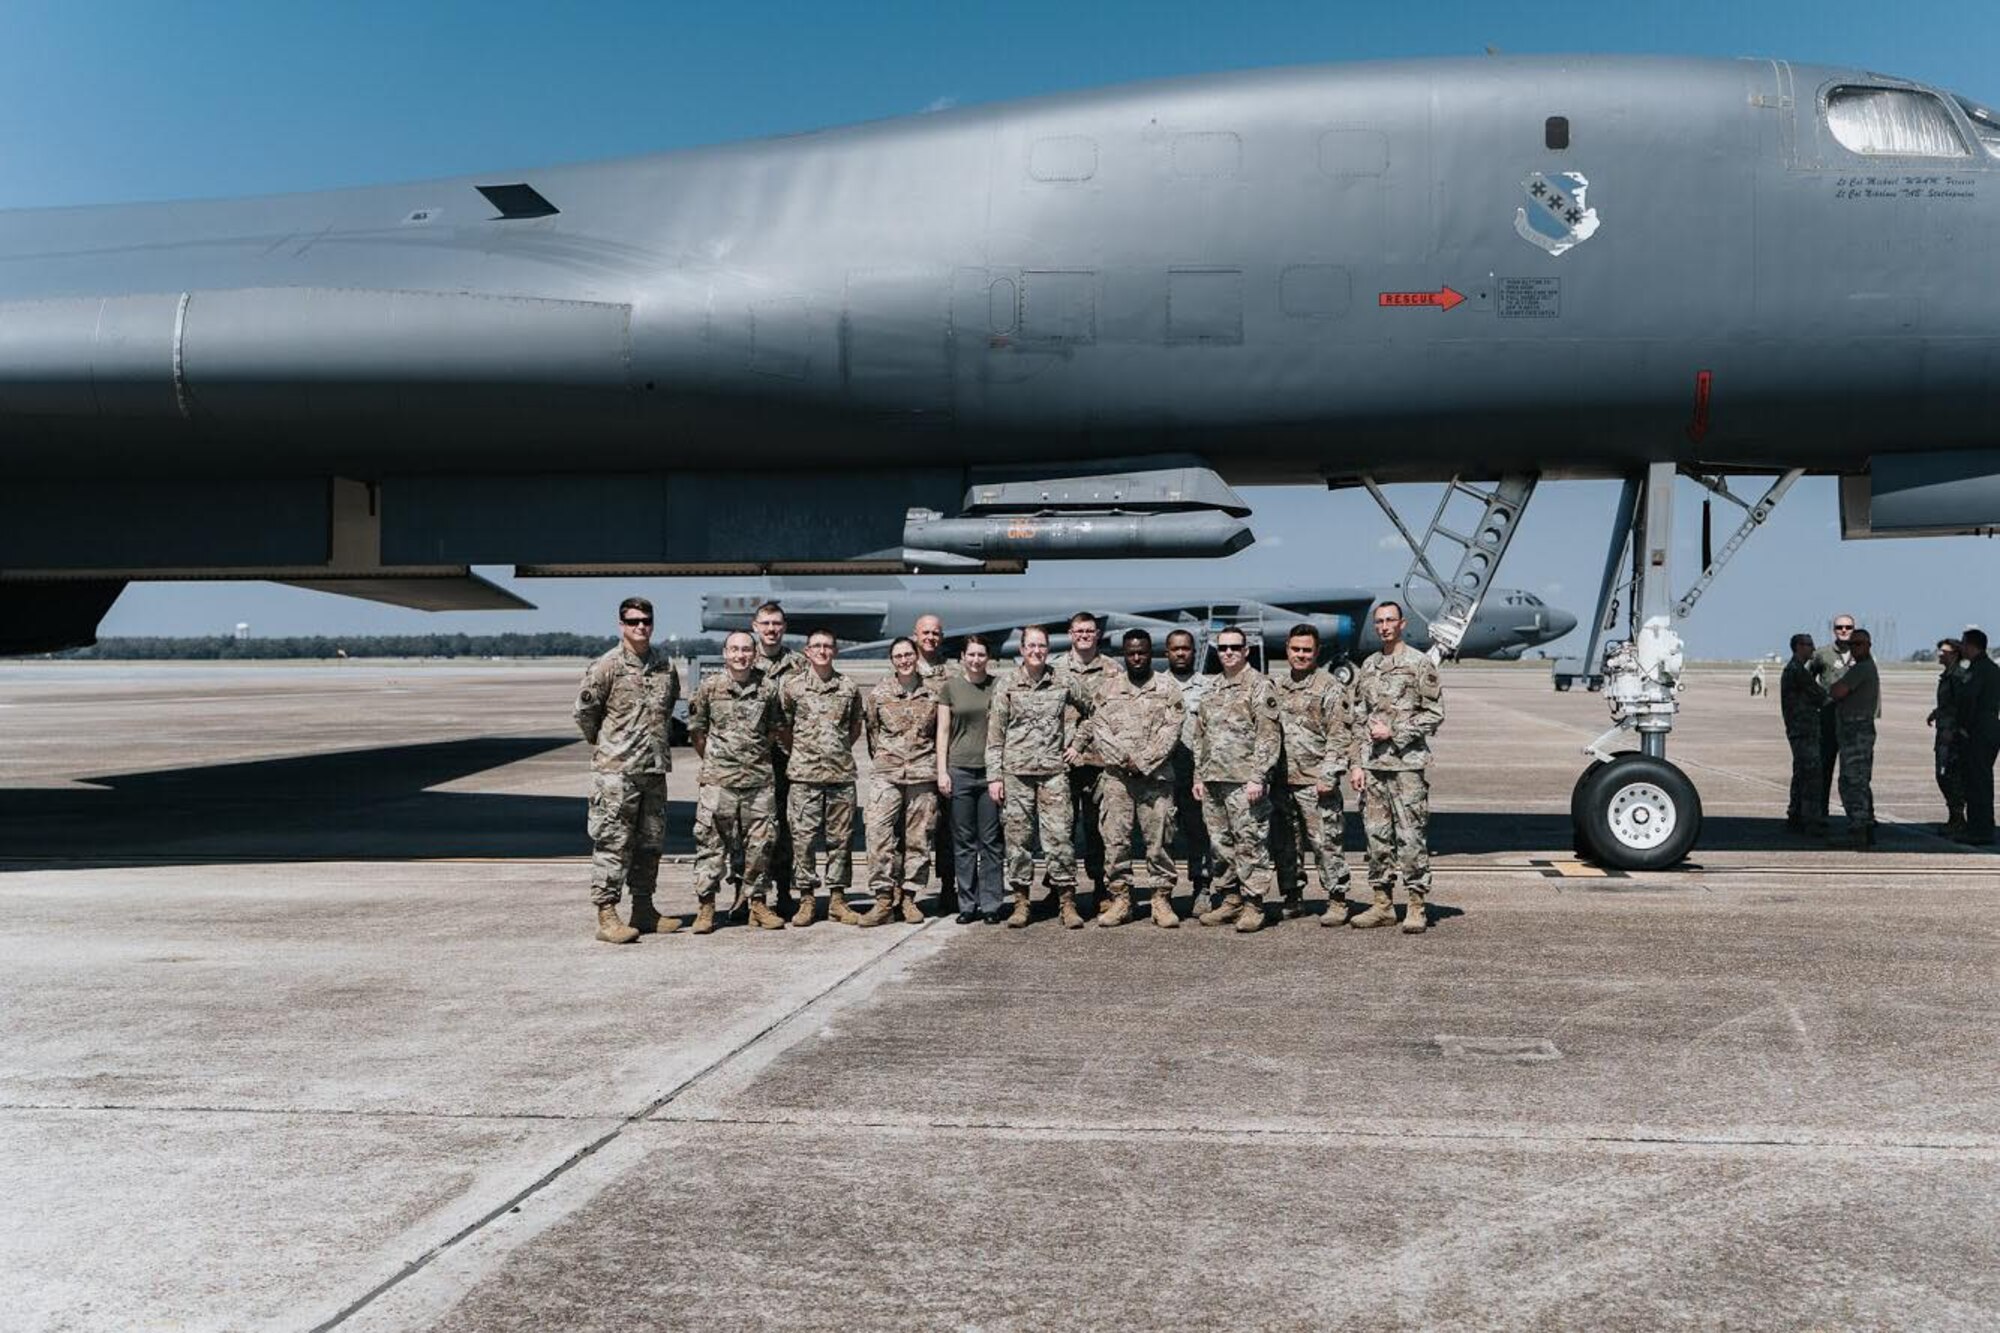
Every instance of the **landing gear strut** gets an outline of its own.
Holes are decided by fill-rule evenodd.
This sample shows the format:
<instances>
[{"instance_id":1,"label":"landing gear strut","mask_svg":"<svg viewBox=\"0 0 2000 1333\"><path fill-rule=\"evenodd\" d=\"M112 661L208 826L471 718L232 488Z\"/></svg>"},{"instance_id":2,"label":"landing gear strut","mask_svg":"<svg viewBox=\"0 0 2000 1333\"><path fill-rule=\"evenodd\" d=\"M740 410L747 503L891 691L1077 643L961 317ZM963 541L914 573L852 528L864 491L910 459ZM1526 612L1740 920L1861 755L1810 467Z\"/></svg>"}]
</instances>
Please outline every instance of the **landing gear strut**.
<instances>
[{"instance_id":1,"label":"landing gear strut","mask_svg":"<svg viewBox=\"0 0 2000 1333\"><path fill-rule=\"evenodd\" d=\"M1670 588L1675 464L1655 463L1642 476L1627 478L1607 554L1596 614L1584 660L1555 663L1558 688L1579 677L1605 693L1615 724L1585 748L1593 761L1573 790L1571 811L1577 852L1618 869L1660 869L1682 861L1698 839L1703 815L1699 793L1684 772L1666 759L1666 743L1677 709L1684 652L1673 621L1685 618L1719 571L1765 520L1801 472L1784 473L1754 504L1736 496L1723 479L1689 474L1714 494L1745 509L1745 518L1719 555L1707 558L1697 583L1676 603ZM1604 649L1601 673L1589 674L1608 632L1622 621L1629 637ZM1611 752L1606 746L1626 730L1637 733L1638 751ZM1618 577L1629 548L1630 579L1621 586Z\"/></svg>"}]
</instances>

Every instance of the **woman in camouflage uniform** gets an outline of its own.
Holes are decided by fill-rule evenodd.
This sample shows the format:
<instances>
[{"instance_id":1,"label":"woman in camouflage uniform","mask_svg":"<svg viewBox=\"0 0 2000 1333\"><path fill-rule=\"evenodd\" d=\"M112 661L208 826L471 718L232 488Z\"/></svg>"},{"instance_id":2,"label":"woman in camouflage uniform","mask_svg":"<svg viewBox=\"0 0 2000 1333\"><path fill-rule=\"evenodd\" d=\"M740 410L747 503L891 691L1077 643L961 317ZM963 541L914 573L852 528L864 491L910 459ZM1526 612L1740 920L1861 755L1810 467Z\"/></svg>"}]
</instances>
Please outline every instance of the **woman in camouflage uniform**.
<instances>
[{"instance_id":1,"label":"woman in camouflage uniform","mask_svg":"<svg viewBox=\"0 0 2000 1333\"><path fill-rule=\"evenodd\" d=\"M936 763L937 695L917 670L918 652L912 639L899 638L891 645L890 659L894 674L873 686L864 705L865 737L873 765L874 787L865 819L875 905L855 923L861 926L879 926L898 911L906 922L919 923L925 918L916 900L928 882L932 831L938 806Z\"/></svg>"},{"instance_id":2,"label":"woman in camouflage uniform","mask_svg":"<svg viewBox=\"0 0 2000 1333\"><path fill-rule=\"evenodd\" d=\"M1069 774L1065 759L1076 718L1071 696L1048 665L1048 633L1042 626L1027 626L1020 633L1021 666L998 688L989 714L986 767L993 798L1001 804L1007 879L1013 909L1005 924L1016 929L1029 925L1035 839L1038 829L1047 864L1046 879L1060 903L1063 925L1074 929L1085 924L1076 906L1076 859L1073 844L1073 810Z\"/></svg>"}]
</instances>

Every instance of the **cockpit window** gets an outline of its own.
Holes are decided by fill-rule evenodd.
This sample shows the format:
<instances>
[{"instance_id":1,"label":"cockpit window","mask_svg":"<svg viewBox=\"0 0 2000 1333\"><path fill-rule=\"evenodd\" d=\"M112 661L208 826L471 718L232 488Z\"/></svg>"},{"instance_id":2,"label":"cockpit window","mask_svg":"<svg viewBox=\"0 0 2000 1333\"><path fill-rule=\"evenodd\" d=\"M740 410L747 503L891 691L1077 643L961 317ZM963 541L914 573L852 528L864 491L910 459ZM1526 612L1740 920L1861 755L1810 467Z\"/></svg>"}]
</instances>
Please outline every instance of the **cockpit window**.
<instances>
[{"instance_id":1,"label":"cockpit window","mask_svg":"<svg viewBox=\"0 0 2000 1333\"><path fill-rule=\"evenodd\" d=\"M2000 113L1961 97L1954 98L1971 121L1976 137L1989 156L2000 158Z\"/></svg>"},{"instance_id":2,"label":"cockpit window","mask_svg":"<svg viewBox=\"0 0 2000 1333\"><path fill-rule=\"evenodd\" d=\"M1945 106L1932 95L1911 90L1874 87L1840 86L1828 92L1826 114L1833 137L1851 152L1871 156L1961 158L1971 155Z\"/></svg>"}]
</instances>

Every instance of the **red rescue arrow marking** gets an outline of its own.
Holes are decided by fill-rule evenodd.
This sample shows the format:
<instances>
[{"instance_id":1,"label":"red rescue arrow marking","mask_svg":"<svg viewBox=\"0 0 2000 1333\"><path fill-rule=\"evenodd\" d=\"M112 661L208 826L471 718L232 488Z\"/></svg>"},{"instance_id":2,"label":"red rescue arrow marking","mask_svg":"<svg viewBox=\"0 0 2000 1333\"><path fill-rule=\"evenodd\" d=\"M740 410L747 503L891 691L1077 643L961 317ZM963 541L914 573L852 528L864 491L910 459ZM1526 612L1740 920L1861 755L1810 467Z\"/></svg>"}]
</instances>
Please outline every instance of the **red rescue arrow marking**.
<instances>
[{"instance_id":1,"label":"red rescue arrow marking","mask_svg":"<svg viewBox=\"0 0 2000 1333\"><path fill-rule=\"evenodd\" d=\"M1698 444L1702 442L1708 432L1710 425L1713 373L1707 370L1697 372L1694 414L1686 432L1689 439Z\"/></svg>"},{"instance_id":2,"label":"red rescue arrow marking","mask_svg":"<svg viewBox=\"0 0 2000 1333\"><path fill-rule=\"evenodd\" d=\"M1378 305L1382 307L1429 307L1449 311L1468 299L1461 293L1447 285L1434 292L1381 292L1378 296Z\"/></svg>"}]
</instances>

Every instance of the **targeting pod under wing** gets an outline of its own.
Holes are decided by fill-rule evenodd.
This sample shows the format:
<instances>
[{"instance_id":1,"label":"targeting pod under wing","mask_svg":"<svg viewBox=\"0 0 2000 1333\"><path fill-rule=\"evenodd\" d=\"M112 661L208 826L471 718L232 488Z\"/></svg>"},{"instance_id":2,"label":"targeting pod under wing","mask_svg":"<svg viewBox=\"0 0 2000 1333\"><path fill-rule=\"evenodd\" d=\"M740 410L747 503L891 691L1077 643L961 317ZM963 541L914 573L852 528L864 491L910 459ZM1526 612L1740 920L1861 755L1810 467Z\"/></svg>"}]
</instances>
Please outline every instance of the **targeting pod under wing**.
<instances>
[{"instance_id":1,"label":"targeting pod under wing","mask_svg":"<svg viewBox=\"0 0 2000 1333\"><path fill-rule=\"evenodd\" d=\"M1254 542L1254 533L1243 520L1251 509L1214 471L1192 459L1147 459L1128 469L1057 478L1002 476L976 480L966 493L961 513L949 517L934 509L912 508L905 517L904 544L907 556L923 563L1009 559L1213 558L1233 554Z\"/></svg>"}]
</instances>

